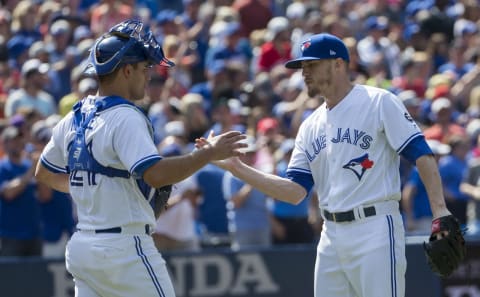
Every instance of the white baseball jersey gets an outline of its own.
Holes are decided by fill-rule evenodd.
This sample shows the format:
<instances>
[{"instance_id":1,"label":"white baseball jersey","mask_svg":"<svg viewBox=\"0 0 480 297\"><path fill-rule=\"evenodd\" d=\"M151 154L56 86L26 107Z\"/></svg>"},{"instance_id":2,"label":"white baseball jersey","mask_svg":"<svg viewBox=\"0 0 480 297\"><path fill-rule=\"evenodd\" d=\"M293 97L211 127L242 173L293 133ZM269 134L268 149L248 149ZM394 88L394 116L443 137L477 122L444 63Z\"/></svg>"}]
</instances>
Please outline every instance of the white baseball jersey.
<instances>
[{"instance_id":1,"label":"white baseball jersey","mask_svg":"<svg viewBox=\"0 0 480 297\"><path fill-rule=\"evenodd\" d=\"M153 142L151 126L147 118L134 106L124 105L117 105L100 112L91 122L85 133L86 143L91 143L91 151L94 158L102 165L129 171L133 175L129 178L111 177L100 174L94 174L83 171L78 171L70 175L70 193L77 206L78 212L78 228L88 230L101 229L138 224L142 225L149 224L152 231L155 224L154 211L136 183L137 171L150 162L161 159ZM42 153L41 160L46 167L55 172L67 173L68 157L68 147L74 137L75 133L72 123L74 113L70 113L54 128L52 137ZM93 101L103 99L91 96L84 100L82 111L92 107Z\"/></svg>"},{"instance_id":2,"label":"white baseball jersey","mask_svg":"<svg viewBox=\"0 0 480 297\"><path fill-rule=\"evenodd\" d=\"M302 123L297 136L294 150L287 170L312 175L315 189L320 200L320 207L332 212L347 211L359 206L391 199L400 200L399 153L412 139L422 135L420 130L408 113L401 101L392 94L384 90L367 86L355 85L348 95L330 111L324 103Z\"/></svg>"}]
</instances>

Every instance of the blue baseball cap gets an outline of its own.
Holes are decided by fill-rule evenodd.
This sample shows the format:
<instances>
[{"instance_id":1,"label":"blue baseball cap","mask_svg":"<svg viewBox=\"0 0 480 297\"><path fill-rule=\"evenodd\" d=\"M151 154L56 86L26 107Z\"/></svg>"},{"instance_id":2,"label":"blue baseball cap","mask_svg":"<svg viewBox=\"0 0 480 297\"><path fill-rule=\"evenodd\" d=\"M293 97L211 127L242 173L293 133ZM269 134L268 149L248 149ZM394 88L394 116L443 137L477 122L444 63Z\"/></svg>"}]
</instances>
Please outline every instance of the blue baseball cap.
<instances>
[{"instance_id":1,"label":"blue baseball cap","mask_svg":"<svg viewBox=\"0 0 480 297\"><path fill-rule=\"evenodd\" d=\"M168 9L166 9L161 11L156 15L155 20L158 25L163 25L169 22L174 22L176 17L178 15L176 11Z\"/></svg>"},{"instance_id":2,"label":"blue baseball cap","mask_svg":"<svg viewBox=\"0 0 480 297\"><path fill-rule=\"evenodd\" d=\"M307 39L302 42L301 49L302 54L299 58L292 60L288 61L285 65L286 68L295 69L299 69L302 67L300 62L304 61L326 59L335 59L340 58L348 62L349 60L349 55L348 50L342 40L335 36L327 33L322 33L314 35Z\"/></svg>"},{"instance_id":3,"label":"blue baseball cap","mask_svg":"<svg viewBox=\"0 0 480 297\"><path fill-rule=\"evenodd\" d=\"M380 16L370 16L365 22L365 26L367 30L384 30L388 28L388 20L386 17Z\"/></svg>"}]
</instances>

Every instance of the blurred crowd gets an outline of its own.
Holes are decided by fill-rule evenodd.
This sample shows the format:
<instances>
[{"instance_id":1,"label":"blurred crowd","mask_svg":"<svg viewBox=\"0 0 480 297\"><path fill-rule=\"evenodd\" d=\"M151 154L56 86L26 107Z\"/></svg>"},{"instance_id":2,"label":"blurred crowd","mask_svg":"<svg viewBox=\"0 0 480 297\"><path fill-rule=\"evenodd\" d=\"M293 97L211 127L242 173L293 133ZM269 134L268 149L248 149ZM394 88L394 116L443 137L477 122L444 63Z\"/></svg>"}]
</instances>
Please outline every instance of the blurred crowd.
<instances>
[{"instance_id":1,"label":"blurred crowd","mask_svg":"<svg viewBox=\"0 0 480 297\"><path fill-rule=\"evenodd\" d=\"M86 59L96 38L115 24L129 18L141 19L154 33L168 58L177 64L171 69L158 67L153 70L144 100L137 102L151 119L155 130L155 141L162 156L174 156L191 152L195 138L206 135L212 130L217 134L231 130L239 130L249 135L243 161L263 171L284 175L292 151L297 130L304 119L322 103L322 98L309 98L305 92L302 74L284 68L284 62L299 55L299 43L314 33L327 32L343 39L351 54L350 68L352 81L387 89L396 94L422 129L438 161L448 207L470 234L480 234L480 5L477 0L342 0L336 1L296 0L6 0L0 6L0 227L0 255L62 257L66 241L75 230L75 208L69 196L49 189L34 181L34 166L56 123L69 112L77 100L97 92L97 79L83 73ZM275 201L214 165L207 165L193 176L174 186L169 209L159 216L154 238L160 251L193 250L217 246L234 248L265 247L277 244L314 244L318 239L321 228L317 197L313 192L298 206ZM427 196L416 169L402 160L399 168L402 179L402 208L407 234L429 235L432 218Z\"/></svg>"}]
</instances>

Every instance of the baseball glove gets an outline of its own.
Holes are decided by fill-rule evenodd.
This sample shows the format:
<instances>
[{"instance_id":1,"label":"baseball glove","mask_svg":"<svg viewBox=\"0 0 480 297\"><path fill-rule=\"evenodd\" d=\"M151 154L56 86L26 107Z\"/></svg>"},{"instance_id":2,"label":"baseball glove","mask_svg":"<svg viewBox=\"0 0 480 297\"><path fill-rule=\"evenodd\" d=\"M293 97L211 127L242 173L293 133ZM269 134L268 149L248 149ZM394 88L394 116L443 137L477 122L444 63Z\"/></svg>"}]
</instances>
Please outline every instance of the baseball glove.
<instances>
[{"instance_id":1,"label":"baseball glove","mask_svg":"<svg viewBox=\"0 0 480 297\"><path fill-rule=\"evenodd\" d=\"M432 232L428 243L424 243L424 248L428 263L432 271L442 277L447 277L458 267L460 263L465 257L466 253L466 249L464 237L458 221L453 215L448 215L434 220L432 223ZM437 234L441 234L439 239Z\"/></svg>"},{"instance_id":2,"label":"baseball glove","mask_svg":"<svg viewBox=\"0 0 480 297\"><path fill-rule=\"evenodd\" d=\"M172 189L172 185L167 185L155 190L155 195L152 200L153 204L153 208L156 216L157 218L160 213L168 208L168 200L170 196Z\"/></svg>"}]
</instances>

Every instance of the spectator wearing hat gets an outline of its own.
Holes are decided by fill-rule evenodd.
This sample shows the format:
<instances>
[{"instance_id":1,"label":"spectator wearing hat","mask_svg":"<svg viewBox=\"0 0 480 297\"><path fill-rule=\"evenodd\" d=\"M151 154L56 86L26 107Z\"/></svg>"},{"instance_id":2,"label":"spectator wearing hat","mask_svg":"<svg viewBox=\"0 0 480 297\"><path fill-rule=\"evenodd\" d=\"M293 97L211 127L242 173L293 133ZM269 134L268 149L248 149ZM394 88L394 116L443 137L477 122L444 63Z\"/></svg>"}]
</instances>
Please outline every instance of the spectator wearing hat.
<instances>
[{"instance_id":1,"label":"spectator wearing hat","mask_svg":"<svg viewBox=\"0 0 480 297\"><path fill-rule=\"evenodd\" d=\"M41 41L36 41L29 49L29 59L39 59L43 63L50 63L50 50L51 44L47 42ZM46 75L48 76L48 81L44 87L45 91L55 97L56 94L60 94L62 91L62 79L60 74L58 70L53 67L50 67Z\"/></svg>"},{"instance_id":2,"label":"spectator wearing hat","mask_svg":"<svg viewBox=\"0 0 480 297\"><path fill-rule=\"evenodd\" d=\"M268 72L277 64L284 63L292 58L291 53L292 47L290 39L290 28L288 19L284 17L275 17L269 21L267 25L266 38L267 42L261 46L256 69L258 73L264 71Z\"/></svg>"},{"instance_id":3,"label":"spectator wearing hat","mask_svg":"<svg viewBox=\"0 0 480 297\"><path fill-rule=\"evenodd\" d=\"M74 216L73 205L70 195L66 193L55 191L43 184L37 184L37 190L41 213L42 223L42 235L43 241L42 256L50 258L64 258L66 243L75 230L76 220ZM40 154L42 150L51 138L52 129L45 120L41 120L34 123L30 131L31 137L31 145L32 153Z\"/></svg>"},{"instance_id":4,"label":"spectator wearing hat","mask_svg":"<svg viewBox=\"0 0 480 297\"><path fill-rule=\"evenodd\" d=\"M439 67L438 70L439 73L445 73L450 75L453 79L453 81L457 81L460 79L474 67L474 64L466 59L465 54L468 48L461 39L455 39L449 49L448 58L447 62Z\"/></svg>"},{"instance_id":5,"label":"spectator wearing hat","mask_svg":"<svg viewBox=\"0 0 480 297\"><path fill-rule=\"evenodd\" d=\"M241 35L241 28L238 22L232 21L234 22L223 22L223 32L219 33L220 37L217 44L207 50L206 58L205 62L207 67L212 64L217 60L222 60L228 64L232 64L236 63L244 66L249 65L252 54L249 48L245 48Z\"/></svg>"},{"instance_id":6,"label":"spectator wearing hat","mask_svg":"<svg viewBox=\"0 0 480 297\"><path fill-rule=\"evenodd\" d=\"M46 117L56 112L56 106L53 97L44 91L43 88L47 82L47 78L46 74L49 69L49 65L37 59L30 59L24 63L21 70L22 82L22 87L19 89L13 92L8 96L5 107L5 116L10 117L14 115L21 107L28 107L32 108L38 112L43 116Z\"/></svg>"},{"instance_id":7,"label":"spectator wearing hat","mask_svg":"<svg viewBox=\"0 0 480 297\"><path fill-rule=\"evenodd\" d=\"M50 33L52 44L52 48L50 52L50 62L55 71L58 73L59 81L58 80L59 85L58 90L51 94L54 98L56 103L58 103L62 97L71 92L71 78L70 78L72 69L81 62L77 48L71 44L72 34L72 27L68 21L63 19L60 19L53 22L50 27Z\"/></svg>"},{"instance_id":8,"label":"spectator wearing hat","mask_svg":"<svg viewBox=\"0 0 480 297\"><path fill-rule=\"evenodd\" d=\"M431 113L434 120L434 124L424 130L424 135L426 139L434 139L439 141L443 143L448 143L450 138L455 135L458 136L462 136L466 135L465 129L461 126L452 121L452 115L453 109L451 101L445 97L441 97L433 101L431 105Z\"/></svg>"},{"instance_id":9,"label":"spectator wearing hat","mask_svg":"<svg viewBox=\"0 0 480 297\"><path fill-rule=\"evenodd\" d=\"M24 149L25 145L25 137L17 127L11 126L4 129L1 135L1 140L6 156L0 160L0 184L2 185L0 189L0 239L2 243L0 247L0 256L41 256L42 252L41 225L40 208L36 194L36 186L34 182L34 176L35 166L39 157L38 153L27 154Z\"/></svg>"},{"instance_id":10,"label":"spectator wearing hat","mask_svg":"<svg viewBox=\"0 0 480 297\"><path fill-rule=\"evenodd\" d=\"M28 60L28 51L33 42L31 39L18 35L17 37L16 35L7 41L7 50L9 61L10 66L15 70L19 70L25 61Z\"/></svg>"},{"instance_id":11,"label":"spectator wearing hat","mask_svg":"<svg viewBox=\"0 0 480 297\"><path fill-rule=\"evenodd\" d=\"M401 53L399 47L387 37L385 35L389 25L387 17L381 16L370 16L365 22L365 27L367 34L365 37L358 41L357 48L360 59L368 68L381 64L383 64L386 71L386 78L390 79L401 75L401 66L399 62Z\"/></svg>"},{"instance_id":12,"label":"spectator wearing hat","mask_svg":"<svg viewBox=\"0 0 480 297\"><path fill-rule=\"evenodd\" d=\"M76 46L77 45L82 41L88 39L90 39L94 37L93 34L90 29L87 25L80 25L76 27L73 32L73 42Z\"/></svg>"},{"instance_id":13,"label":"spectator wearing hat","mask_svg":"<svg viewBox=\"0 0 480 297\"><path fill-rule=\"evenodd\" d=\"M454 37L462 40L465 45L469 47L476 46L476 34L477 34L479 30L477 24L473 21L462 18L459 18L455 20L453 31L454 31Z\"/></svg>"},{"instance_id":14,"label":"spectator wearing hat","mask_svg":"<svg viewBox=\"0 0 480 297\"><path fill-rule=\"evenodd\" d=\"M153 21L155 25L156 30L155 31L155 37L160 44L163 44L163 41L166 35L179 35L179 23L175 21L177 20L178 14L175 10L166 9L158 12Z\"/></svg>"},{"instance_id":15,"label":"spectator wearing hat","mask_svg":"<svg viewBox=\"0 0 480 297\"><path fill-rule=\"evenodd\" d=\"M422 182L417 168L414 166L407 177L407 180L402 190L402 209L405 221L405 226L407 234L412 235L428 235L431 231L431 227L432 215L426 190ZM436 140L427 140L427 143L434 154L437 164L440 158L449 154L451 150L450 145L442 143Z\"/></svg>"},{"instance_id":16,"label":"spectator wearing hat","mask_svg":"<svg viewBox=\"0 0 480 297\"><path fill-rule=\"evenodd\" d=\"M217 8L215 13L214 22L218 22L222 21L227 23L234 22L238 23L239 21L239 17L238 12L231 7L232 6L226 6L224 5Z\"/></svg>"},{"instance_id":17,"label":"spectator wearing hat","mask_svg":"<svg viewBox=\"0 0 480 297\"><path fill-rule=\"evenodd\" d=\"M200 94L203 98L204 108L210 116L214 102L215 94L221 91L227 90L232 88L232 83L229 79L228 74L227 64L222 60L216 60L213 64L208 66L206 69L206 81L195 84L190 88L189 93ZM233 91L231 95L233 97Z\"/></svg>"}]
</instances>

